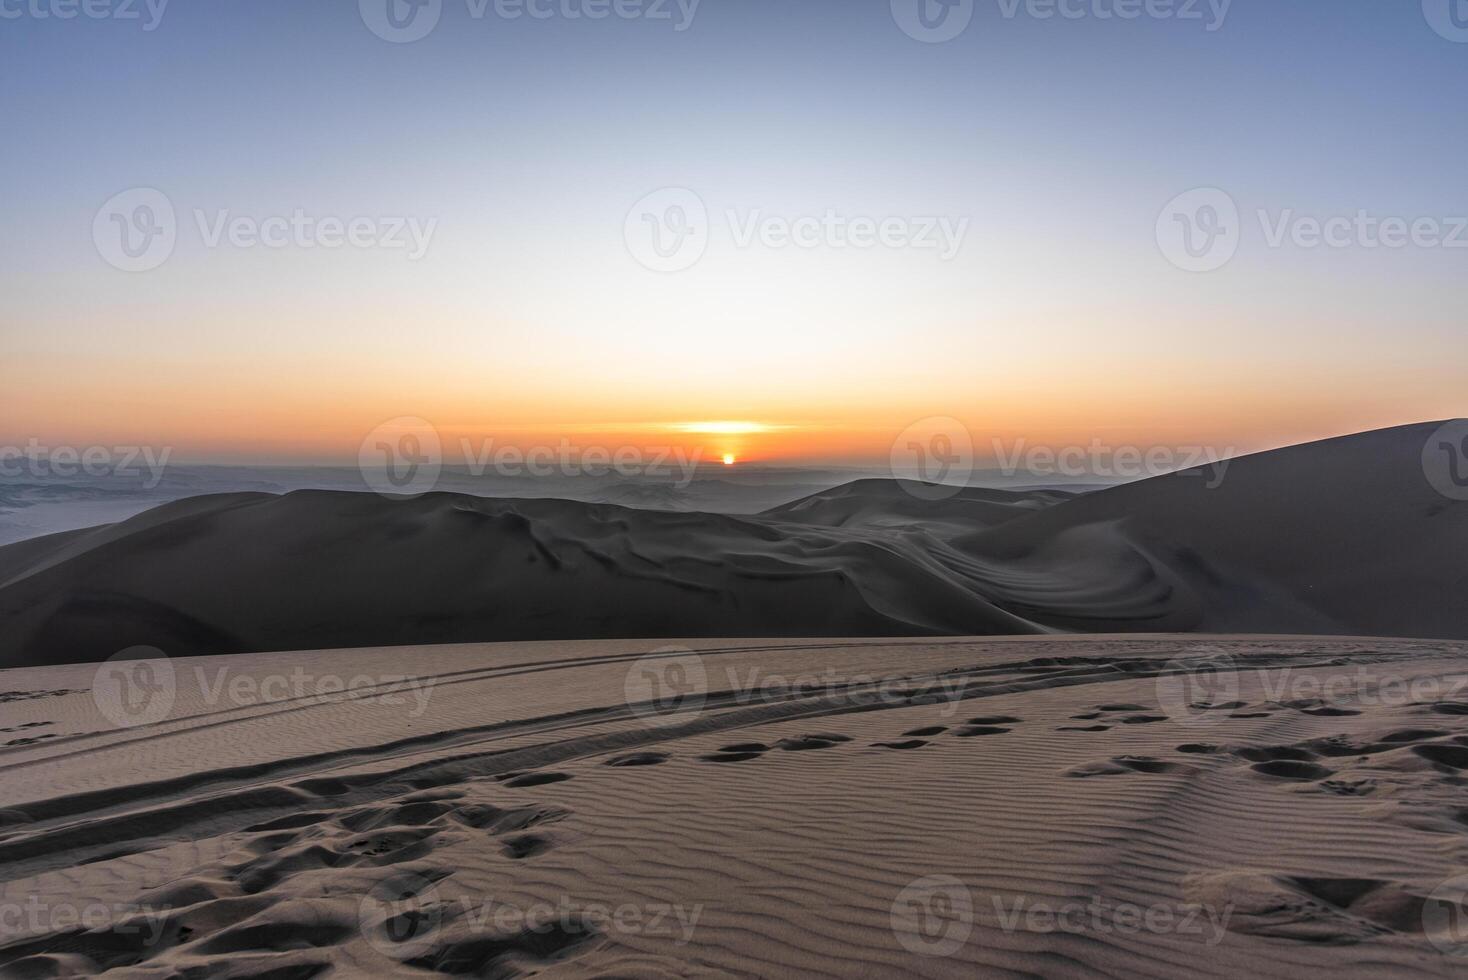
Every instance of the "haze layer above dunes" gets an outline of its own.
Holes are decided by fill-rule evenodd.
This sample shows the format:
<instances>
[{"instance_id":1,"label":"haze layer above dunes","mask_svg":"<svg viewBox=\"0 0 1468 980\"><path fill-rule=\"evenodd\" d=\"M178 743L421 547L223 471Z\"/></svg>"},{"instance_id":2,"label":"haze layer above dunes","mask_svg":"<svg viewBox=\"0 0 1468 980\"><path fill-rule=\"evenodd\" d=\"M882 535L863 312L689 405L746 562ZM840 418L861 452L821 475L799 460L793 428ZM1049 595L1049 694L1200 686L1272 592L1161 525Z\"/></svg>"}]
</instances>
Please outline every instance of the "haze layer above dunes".
<instances>
[{"instance_id":1,"label":"haze layer above dunes","mask_svg":"<svg viewBox=\"0 0 1468 980\"><path fill-rule=\"evenodd\" d=\"M1082 496L964 488L935 500L931 486L865 479L751 516L658 512L561 500L489 499L440 492L409 500L338 491L221 494L176 501L114 525L0 547L0 661L9 666L101 660L133 645L153 645L172 655L466 641L631 637L984 635L1077 631L1290 632L1468 638L1468 608L1459 600L1468 584L1468 506L1440 495L1424 476L1420 458L1435 424L1362 434L1233 460L1226 471L1189 471Z\"/></svg>"}]
</instances>

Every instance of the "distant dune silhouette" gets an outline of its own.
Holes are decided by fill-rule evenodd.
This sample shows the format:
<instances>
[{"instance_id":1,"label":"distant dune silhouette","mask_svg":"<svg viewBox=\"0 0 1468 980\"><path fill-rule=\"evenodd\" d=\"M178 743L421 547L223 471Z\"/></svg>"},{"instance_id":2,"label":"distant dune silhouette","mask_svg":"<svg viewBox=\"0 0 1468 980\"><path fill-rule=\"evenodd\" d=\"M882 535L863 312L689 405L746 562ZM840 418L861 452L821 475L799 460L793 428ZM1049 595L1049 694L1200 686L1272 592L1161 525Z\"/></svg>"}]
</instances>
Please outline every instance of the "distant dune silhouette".
<instances>
[{"instance_id":1,"label":"distant dune silhouette","mask_svg":"<svg viewBox=\"0 0 1468 980\"><path fill-rule=\"evenodd\" d=\"M866 636L1185 631L1468 637L1468 506L1435 492L1422 471L1422 449L1435 423L1370 432L1236 459L1216 489L1197 472L1184 472L1085 495L966 488L934 501L923 487L890 480L860 480L751 516L655 511L551 499L490 499L442 492L405 500L341 491L218 494L178 500L117 524L29 540L0 548L0 661L9 666L96 661L135 645L153 645L172 655L475 641L633 637Z\"/></svg>"}]
</instances>

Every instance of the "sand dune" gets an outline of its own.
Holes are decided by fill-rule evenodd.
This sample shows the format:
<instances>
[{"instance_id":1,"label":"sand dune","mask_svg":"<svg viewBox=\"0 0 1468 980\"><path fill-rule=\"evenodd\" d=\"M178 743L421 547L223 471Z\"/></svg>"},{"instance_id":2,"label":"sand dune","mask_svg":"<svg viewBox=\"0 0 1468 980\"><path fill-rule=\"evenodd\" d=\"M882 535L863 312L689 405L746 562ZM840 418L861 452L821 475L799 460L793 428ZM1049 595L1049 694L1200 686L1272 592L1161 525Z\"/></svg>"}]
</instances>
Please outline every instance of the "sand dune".
<instances>
[{"instance_id":1,"label":"sand dune","mask_svg":"<svg viewBox=\"0 0 1468 980\"><path fill-rule=\"evenodd\" d=\"M1435 493L1420 467L1421 446L1436 426L1411 426L1235 459L1224 473L1188 472L1089 494L964 489L934 500L921 485L865 479L751 516L663 512L549 499L489 499L437 492L412 500L336 491L223 494L182 499L113 525L0 547L0 664L46 664L99 660L133 645L151 645L174 655L437 642L596 637L989 635L1081 631L1213 631L1468 637L1468 606L1457 600L1468 584L1468 506Z\"/></svg>"},{"instance_id":2,"label":"sand dune","mask_svg":"<svg viewBox=\"0 0 1468 980\"><path fill-rule=\"evenodd\" d=\"M655 652L636 642L532 643L171 660L167 712L119 730L115 702L87 665L5 672L7 726L51 737L0 748L0 906L33 911L0 921L0 976L219 977L398 976L690 976L1298 977L1306 970L1346 977L1461 975L1467 938L1436 914L1468 865L1461 781L1468 764L1467 644L1396 639L1155 637L699 642ZM347 701L308 687L253 701L240 695L295 669L312 681L367 674L375 683ZM1202 675L1214 684L1204 701L1182 686Z\"/></svg>"}]
</instances>

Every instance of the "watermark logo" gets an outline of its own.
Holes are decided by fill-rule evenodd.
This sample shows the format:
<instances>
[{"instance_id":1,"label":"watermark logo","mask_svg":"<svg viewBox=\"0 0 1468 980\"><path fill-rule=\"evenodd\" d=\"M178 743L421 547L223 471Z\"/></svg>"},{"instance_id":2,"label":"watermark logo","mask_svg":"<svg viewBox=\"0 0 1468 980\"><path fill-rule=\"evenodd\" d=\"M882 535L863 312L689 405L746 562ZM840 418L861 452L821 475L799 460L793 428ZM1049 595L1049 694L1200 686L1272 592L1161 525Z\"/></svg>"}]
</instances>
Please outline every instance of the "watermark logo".
<instances>
[{"instance_id":1,"label":"watermark logo","mask_svg":"<svg viewBox=\"0 0 1468 980\"><path fill-rule=\"evenodd\" d=\"M624 697L631 711L646 724L656 728L693 720L702 710L709 688L706 670L701 657L686 648L672 646L659 648L631 665L624 679Z\"/></svg>"},{"instance_id":2,"label":"watermark logo","mask_svg":"<svg viewBox=\"0 0 1468 980\"><path fill-rule=\"evenodd\" d=\"M629 252L638 263L653 272L670 273L688 270L701 259L708 246L710 225L707 207L698 194L686 188L664 188L644 196L628 211L624 224L624 240Z\"/></svg>"},{"instance_id":3,"label":"watermark logo","mask_svg":"<svg viewBox=\"0 0 1468 980\"><path fill-rule=\"evenodd\" d=\"M491 472L500 477L604 477L669 479L678 490L688 487L695 478L703 456L703 448L677 445L583 444L562 436L557 442L526 445L499 441L493 437L475 439L460 437L457 441L457 456L451 456L432 423L418 417L401 417L382 423L365 437L359 449L359 470L368 488L385 496L418 496L437 487L446 458L461 460L463 472L469 477L480 478ZM0 473L4 473L4 449L0 447Z\"/></svg>"},{"instance_id":4,"label":"watermark logo","mask_svg":"<svg viewBox=\"0 0 1468 980\"><path fill-rule=\"evenodd\" d=\"M92 689L93 701L103 716L118 728L131 728L159 723L168 716L176 700L177 686L174 666L166 654L152 646L134 646L115 654L99 665L94 674Z\"/></svg>"},{"instance_id":5,"label":"watermark logo","mask_svg":"<svg viewBox=\"0 0 1468 980\"><path fill-rule=\"evenodd\" d=\"M905 949L916 955L936 957L952 956L963 947L972 932L974 921L974 910L972 894L959 878L948 875L930 875L912 882L899 892L890 909L890 924L894 936Z\"/></svg>"},{"instance_id":6,"label":"watermark logo","mask_svg":"<svg viewBox=\"0 0 1468 980\"><path fill-rule=\"evenodd\" d=\"M422 39L434 30L438 23L442 13L443 0L359 0L359 12L364 23L371 32L383 40L393 43L411 43Z\"/></svg>"},{"instance_id":7,"label":"watermark logo","mask_svg":"<svg viewBox=\"0 0 1468 980\"><path fill-rule=\"evenodd\" d=\"M1155 685L1159 706L1170 719L1179 724L1192 727L1210 726L1226 718L1228 712L1224 709L1237 703L1241 687L1238 666L1232 656L1220 650L1200 648L1173 659L1166 664Z\"/></svg>"},{"instance_id":8,"label":"watermark logo","mask_svg":"<svg viewBox=\"0 0 1468 980\"><path fill-rule=\"evenodd\" d=\"M1199 188L1181 194L1168 203L1158 216L1155 230L1157 243L1164 257L1175 266L1188 272L1209 272L1218 270L1229 263L1237 252L1242 236L1240 213L1236 203L1230 195L1218 188Z\"/></svg>"},{"instance_id":9,"label":"watermark logo","mask_svg":"<svg viewBox=\"0 0 1468 980\"><path fill-rule=\"evenodd\" d=\"M1468 959L1468 874L1452 877L1441 883L1428 897L1423 906L1422 917L1424 932L1433 946L1448 956L1461 959Z\"/></svg>"},{"instance_id":10,"label":"watermark logo","mask_svg":"<svg viewBox=\"0 0 1468 980\"><path fill-rule=\"evenodd\" d=\"M967 483L974 470L974 450L970 432L963 423L953 417L929 417L915 422L902 431L893 442L889 457L889 469L894 478L905 481L902 485L910 494L924 500L946 499L958 493Z\"/></svg>"},{"instance_id":11,"label":"watermark logo","mask_svg":"<svg viewBox=\"0 0 1468 980\"><path fill-rule=\"evenodd\" d=\"M909 37L922 43L942 43L952 40L960 35L968 28L974 14L974 0L891 0L891 12L896 25Z\"/></svg>"},{"instance_id":12,"label":"watermark logo","mask_svg":"<svg viewBox=\"0 0 1468 980\"><path fill-rule=\"evenodd\" d=\"M393 959L404 961L416 958L430 949L444 923L446 907L437 890L435 882L421 874L406 872L393 875L376 884L360 899L358 911L359 932L372 948Z\"/></svg>"},{"instance_id":13,"label":"watermark logo","mask_svg":"<svg viewBox=\"0 0 1468 980\"><path fill-rule=\"evenodd\" d=\"M410 216L353 215L349 217L311 214L298 207L289 213L263 216L237 215L227 208L210 211L195 207L191 213L202 245L208 250L265 248L272 249L367 249L404 252L408 261L419 261L428 253L439 219ZM127 272L145 272L158 268L170 258L178 241L179 223L173 204L165 194L154 188L135 188L113 196L94 216L92 235L99 254L112 266Z\"/></svg>"},{"instance_id":14,"label":"watermark logo","mask_svg":"<svg viewBox=\"0 0 1468 980\"><path fill-rule=\"evenodd\" d=\"M364 439L359 449L359 470L368 489L385 496L419 496L432 490L437 484L443 465L442 445L437 429L423 418L405 416L389 420L374 428Z\"/></svg>"},{"instance_id":15,"label":"watermark logo","mask_svg":"<svg viewBox=\"0 0 1468 980\"><path fill-rule=\"evenodd\" d=\"M1445 39L1457 43L1468 43L1468 0L1422 0L1422 6L1425 18L1434 31Z\"/></svg>"},{"instance_id":16,"label":"watermark logo","mask_svg":"<svg viewBox=\"0 0 1468 980\"><path fill-rule=\"evenodd\" d=\"M145 272L159 267L172 255L177 239L177 222L173 204L167 196L155 188L133 188L116 194L101 206L94 217L92 235L95 247L104 260L117 269L127 272Z\"/></svg>"},{"instance_id":17,"label":"watermark logo","mask_svg":"<svg viewBox=\"0 0 1468 980\"><path fill-rule=\"evenodd\" d=\"M1461 501L1468 500L1468 419L1459 419L1444 424L1431 435L1424 446L1422 457L1423 471L1432 487L1440 494L1449 499Z\"/></svg>"},{"instance_id":18,"label":"watermark logo","mask_svg":"<svg viewBox=\"0 0 1468 980\"><path fill-rule=\"evenodd\" d=\"M1429 250L1468 249L1468 216L1382 215L1360 207L1354 213L1319 216L1300 213L1295 208L1260 209L1254 211L1264 247L1276 250L1288 247L1304 250L1328 249L1395 250L1410 248ZM1225 192L1213 187L1186 192L1168 204L1159 216L1155 232L1162 254L1176 267L1193 272L1212 272L1230 262L1241 243L1245 225L1235 200Z\"/></svg>"}]
</instances>

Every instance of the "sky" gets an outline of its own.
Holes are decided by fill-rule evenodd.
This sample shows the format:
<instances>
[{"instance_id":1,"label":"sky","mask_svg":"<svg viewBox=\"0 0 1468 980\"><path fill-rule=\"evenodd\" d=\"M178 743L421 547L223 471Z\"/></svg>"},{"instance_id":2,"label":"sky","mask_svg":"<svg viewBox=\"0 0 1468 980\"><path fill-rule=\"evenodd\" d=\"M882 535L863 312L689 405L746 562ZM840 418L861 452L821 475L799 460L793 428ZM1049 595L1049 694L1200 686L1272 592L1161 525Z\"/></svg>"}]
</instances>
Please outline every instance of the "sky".
<instances>
[{"instance_id":1,"label":"sky","mask_svg":"<svg viewBox=\"0 0 1468 980\"><path fill-rule=\"evenodd\" d=\"M446 440L687 442L746 461L852 463L885 459L903 431L930 418L954 420L984 446L996 439L1264 448L1382 426L1465 415L1462 358L1468 275L1467 127L1468 13L1440 0L959 0L951 10L920 0L701 0L384 0L190 0L0 0L0 215L8 232L0 241L0 445L169 446L178 461L347 462L387 419L426 419ZM1312 240L1310 222L1333 223L1333 245ZM1394 248L1383 220L1413 229Z\"/></svg>"}]
</instances>

